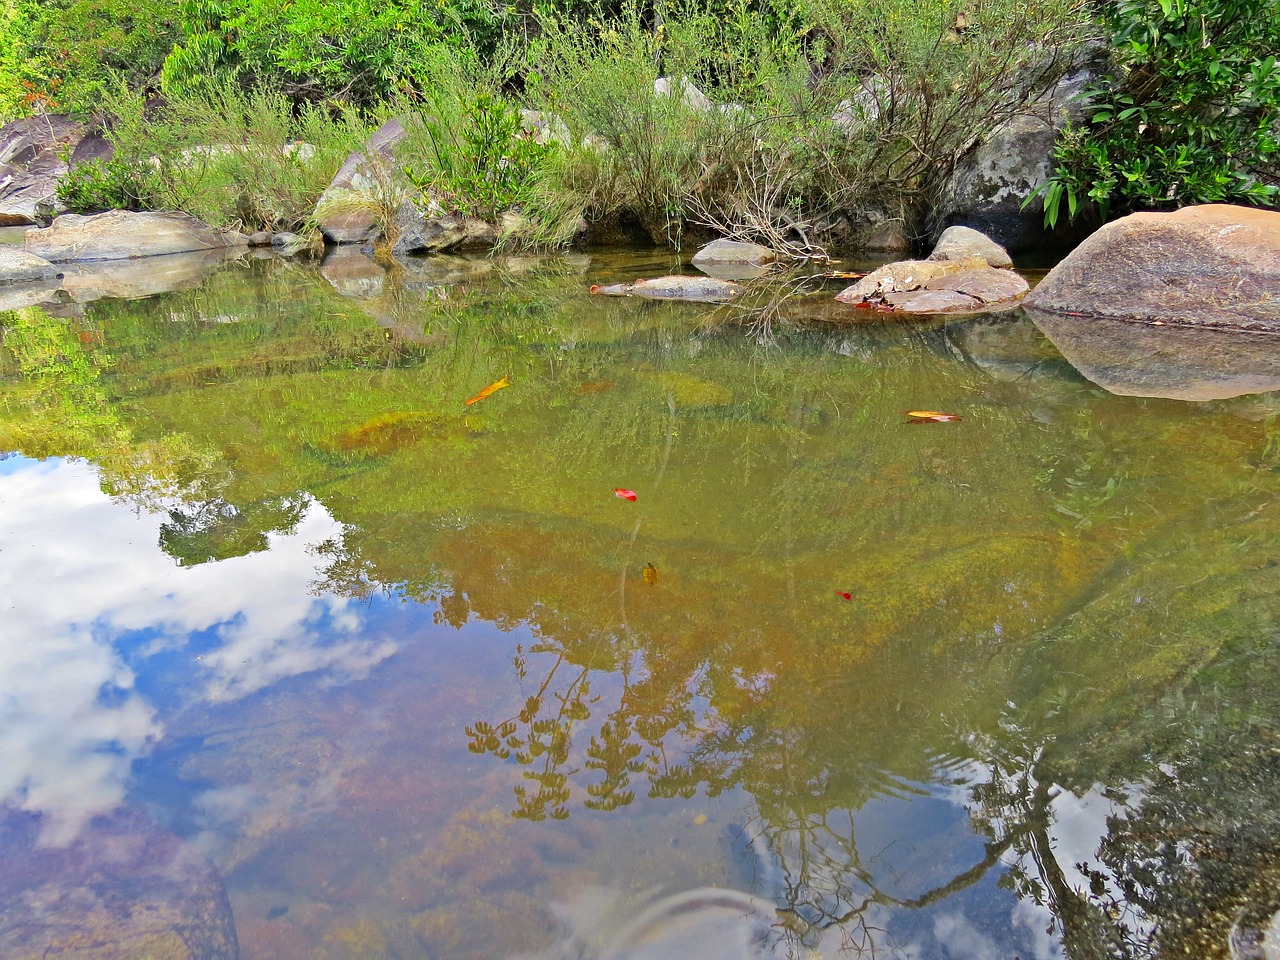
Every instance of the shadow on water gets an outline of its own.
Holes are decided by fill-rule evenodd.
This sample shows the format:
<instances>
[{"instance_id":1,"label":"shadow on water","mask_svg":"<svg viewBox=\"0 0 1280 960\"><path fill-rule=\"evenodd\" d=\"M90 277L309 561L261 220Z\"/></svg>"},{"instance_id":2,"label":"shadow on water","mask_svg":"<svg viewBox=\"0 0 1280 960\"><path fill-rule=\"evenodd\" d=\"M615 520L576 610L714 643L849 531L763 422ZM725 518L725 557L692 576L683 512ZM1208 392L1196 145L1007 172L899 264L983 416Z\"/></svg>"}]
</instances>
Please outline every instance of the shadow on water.
<instances>
[{"instance_id":1,"label":"shadow on water","mask_svg":"<svg viewBox=\"0 0 1280 960\"><path fill-rule=\"evenodd\" d=\"M1275 612L1280 603L1280 432L1273 395L1234 396L1271 381L1214 351L1204 376L1136 341L1142 359L1085 360L1093 335L1014 315L902 325L794 321L807 306L715 308L590 297L588 285L670 270L650 253L594 258L424 259L395 270L348 251L321 264L258 260L215 272L203 284L134 301L104 298L65 320L31 307L5 315L0 367L0 447L23 454L0 462L0 560L11 582L29 583L10 615L0 685L11 703L3 802L41 820L54 844L89 843L118 808L145 817L224 877L244 958L485 957L1067 957L1266 956L1276 903ZM59 927L14 926L14 950L49 946ZM913 423L904 410L954 413L953 422ZM463 402L505 375L511 385L470 406ZM1140 371L1142 388L1118 387L1117 370Z\"/></svg>"}]
</instances>

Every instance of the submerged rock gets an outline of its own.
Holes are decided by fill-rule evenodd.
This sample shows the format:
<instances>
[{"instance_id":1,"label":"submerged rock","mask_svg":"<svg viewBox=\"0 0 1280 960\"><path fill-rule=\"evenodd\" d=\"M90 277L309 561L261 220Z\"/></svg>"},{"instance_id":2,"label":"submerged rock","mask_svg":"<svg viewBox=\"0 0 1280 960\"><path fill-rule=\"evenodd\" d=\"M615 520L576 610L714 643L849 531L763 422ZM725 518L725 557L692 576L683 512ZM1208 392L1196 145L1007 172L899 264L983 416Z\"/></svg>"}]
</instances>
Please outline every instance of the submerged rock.
<instances>
[{"instance_id":1,"label":"submerged rock","mask_svg":"<svg viewBox=\"0 0 1280 960\"><path fill-rule=\"evenodd\" d=\"M1172 213L1139 213L1121 218L1102 227L1048 273L1027 300L1028 306L1054 313L1188 326L1280 332L1280 213L1230 205L1205 205L1184 208Z\"/></svg>"},{"instance_id":2,"label":"submerged rock","mask_svg":"<svg viewBox=\"0 0 1280 960\"><path fill-rule=\"evenodd\" d=\"M238 232L214 228L187 214L178 212L149 212L112 211L89 216L65 214L56 218L50 228L28 231L25 240L26 251L52 262L128 259L247 245L247 238Z\"/></svg>"},{"instance_id":3,"label":"submerged rock","mask_svg":"<svg viewBox=\"0 0 1280 960\"><path fill-rule=\"evenodd\" d=\"M1257 333L1223 330L1195 330L1184 327L1139 325L1112 320L1068 316L1027 308L1028 315L1067 360L1085 377L1115 395L1202 401L1280 390L1280 333Z\"/></svg>"},{"instance_id":4,"label":"submerged rock","mask_svg":"<svg viewBox=\"0 0 1280 960\"><path fill-rule=\"evenodd\" d=\"M0 813L0 840L6 855L0 861L0 955L9 960L47 960L52 957L94 960L238 960L239 950L233 917L222 880L202 856L186 842L136 812L124 810L94 820L72 844L62 847L42 844L37 817L18 812Z\"/></svg>"},{"instance_id":5,"label":"submerged rock","mask_svg":"<svg viewBox=\"0 0 1280 960\"><path fill-rule=\"evenodd\" d=\"M729 301L742 293L743 288L734 282L709 277L667 276L647 280L639 279L633 283L593 286L590 292L610 296L634 296L643 298L717 303Z\"/></svg>"}]
</instances>

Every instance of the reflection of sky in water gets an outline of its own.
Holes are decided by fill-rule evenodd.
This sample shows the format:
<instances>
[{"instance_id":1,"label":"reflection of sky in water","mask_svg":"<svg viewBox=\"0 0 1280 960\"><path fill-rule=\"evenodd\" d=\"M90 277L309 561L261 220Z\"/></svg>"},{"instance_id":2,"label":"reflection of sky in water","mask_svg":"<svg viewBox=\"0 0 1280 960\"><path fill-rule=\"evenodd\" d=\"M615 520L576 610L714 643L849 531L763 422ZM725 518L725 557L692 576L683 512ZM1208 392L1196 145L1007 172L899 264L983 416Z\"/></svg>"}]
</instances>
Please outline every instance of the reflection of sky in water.
<instances>
[{"instance_id":1,"label":"reflection of sky in water","mask_svg":"<svg viewBox=\"0 0 1280 960\"><path fill-rule=\"evenodd\" d=\"M216 702L243 697L286 677L322 670L338 680L362 676L397 649L390 640L360 638L360 606L346 600L308 594L316 565L306 546L336 533L339 525L314 504L292 535L273 534L269 551L183 569L157 547L161 516L137 515L101 493L95 471L89 465L53 460L41 463L12 457L0 462L0 581L10 585L0 635L0 800L45 815L44 842L68 843L89 818L120 803L131 766L164 733L155 708L135 687L136 675L130 664L163 651L182 650L194 634L202 634L200 660L191 659L199 695Z\"/></svg>"},{"instance_id":2,"label":"reflection of sky in water","mask_svg":"<svg viewBox=\"0 0 1280 960\"><path fill-rule=\"evenodd\" d=\"M307 547L339 533L339 524L313 503L293 534L269 534L269 551L183 568L157 547L162 516L138 514L101 493L95 469L85 463L0 459L0 574L9 585L0 648L0 802L43 814L45 843L69 843L89 819L124 802L135 762L154 753L166 725L180 726L172 711L193 700L225 706L287 678L310 674L309 691L363 676L399 649L387 636L410 636L422 629L425 608L312 596L317 562ZM359 694L366 708L353 715L343 741L369 744L361 763L392 765L406 738L415 743L415 766L449 771L466 744L450 731L472 717L449 690L462 678L489 697L517 700L521 693L509 671L509 647L532 639L523 627L507 635L475 622L458 631L436 625L446 643L406 646L394 680ZM691 913L686 902L701 868L648 857L647 848L670 842L673 822L689 820L689 811L641 796L631 809L608 820L614 837L570 868L558 913L572 939L550 950L581 946L599 925L599 898L628 883L669 892L681 921L659 945L693 958L719 958L759 921L728 914L716 896ZM900 795L882 794L855 810L847 829L873 882L891 896L909 902L981 860L984 843L969 821L969 788L994 774L972 760ZM883 956L976 960L1009 954L1045 960L1063 956L1046 909L1000 888L998 866L961 891L920 910L869 904L863 919L875 931ZM305 779L287 780L270 762L231 781L202 782L185 801L197 844L212 855L262 831L253 824L306 824L307 837L340 836L341 820L374 816L343 784L351 758ZM1072 865L1092 858L1114 807L1095 792L1081 799L1065 794L1054 803L1059 864L1073 886L1087 881ZM781 829L769 849L748 850L736 885L772 904L784 904L796 837ZM852 878L838 832L831 839L829 876L817 858L809 865L808 889L833 903ZM846 930L834 928L817 937L822 956L841 956L856 943ZM309 694L296 691L299 710L324 710ZM732 856L727 841L694 856ZM590 817L580 810L564 829L582 829ZM410 696L426 704L409 711L401 699ZM649 956L620 947L612 956ZM636 904L618 893L628 917ZM247 873L249 885L273 880ZM786 950L766 948L759 955L782 956Z\"/></svg>"}]
</instances>

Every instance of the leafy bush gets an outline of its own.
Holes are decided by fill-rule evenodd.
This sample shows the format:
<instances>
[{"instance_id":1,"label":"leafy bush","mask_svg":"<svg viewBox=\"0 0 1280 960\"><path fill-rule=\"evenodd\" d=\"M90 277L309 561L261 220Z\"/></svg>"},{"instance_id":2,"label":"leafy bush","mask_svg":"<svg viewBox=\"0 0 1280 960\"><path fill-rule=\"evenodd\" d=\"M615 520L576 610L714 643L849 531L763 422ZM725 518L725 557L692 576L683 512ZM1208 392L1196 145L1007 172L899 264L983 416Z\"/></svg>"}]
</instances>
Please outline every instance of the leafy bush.
<instances>
[{"instance_id":1,"label":"leafy bush","mask_svg":"<svg viewBox=\"0 0 1280 960\"><path fill-rule=\"evenodd\" d=\"M103 92L119 77L135 87L144 86L155 77L177 34L177 0L14 0L0 3L0 118L45 110L56 110L84 115L95 113Z\"/></svg>"},{"instance_id":2,"label":"leafy bush","mask_svg":"<svg viewBox=\"0 0 1280 960\"><path fill-rule=\"evenodd\" d=\"M1088 91L1091 114L1085 126L1066 132L1055 149L1056 172L1043 188L1046 226L1056 225L1064 200L1071 218L1086 204L1095 204L1105 218L1113 209L1166 209L1194 203L1221 202L1272 205L1280 188L1280 3L1275 0L1124 0L1108 8L1107 20L1119 70Z\"/></svg>"},{"instance_id":3,"label":"leafy bush","mask_svg":"<svg viewBox=\"0 0 1280 960\"><path fill-rule=\"evenodd\" d=\"M171 98L162 106L147 108L142 96L121 88L107 101L108 136L115 150L110 162L78 165L68 177L60 194L73 209L102 209L114 206L154 209L181 209L209 223L250 229L293 230L301 228L346 155L369 135L370 122L351 111L334 115L315 105L298 108L282 93L261 89L245 92L228 81L214 91Z\"/></svg>"},{"instance_id":4,"label":"leafy bush","mask_svg":"<svg viewBox=\"0 0 1280 960\"><path fill-rule=\"evenodd\" d=\"M499 36L500 22L494 8L480 0L429 3L425 0L345 0L340 4L309 0L182 0L183 37L164 63L163 86L166 93L195 92L211 78L236 77L251 85L271 82L284 85L293 96L314 100L328 97L359 104L372 104L423 86L420 66L432 46L444 43L479 44L488 51Z\"/></svg>"}]
</instances>

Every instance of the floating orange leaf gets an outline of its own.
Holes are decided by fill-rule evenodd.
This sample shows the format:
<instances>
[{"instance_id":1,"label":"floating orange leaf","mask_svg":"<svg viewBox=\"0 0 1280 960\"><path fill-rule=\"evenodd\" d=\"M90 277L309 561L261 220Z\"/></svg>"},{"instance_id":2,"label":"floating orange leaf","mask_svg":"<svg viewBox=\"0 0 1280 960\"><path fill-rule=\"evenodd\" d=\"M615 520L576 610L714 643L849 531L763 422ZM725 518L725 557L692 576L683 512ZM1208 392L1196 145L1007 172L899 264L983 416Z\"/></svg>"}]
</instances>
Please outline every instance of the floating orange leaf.
<instances>
[{"instance_id":1,"label":"floating orange leaf","mask_svg":"<svg viewBox=\"0 0 1280 960\"><path fill-rule=\"evenodd\" d=\"M958 415L950 414L934 411L904 411L904 414L910 418L909 423L920 423L953 422L963 419Z\"/></svg>"},{"instance_id":2,"label":"floating orange leaf","mask_svg":"<svg viewBox=\"0 0 1280 960\"><path fill-rule=\"evenodd\" d=\"M469 406L492 395L494 393L510 385L509 376L504 376L499 380L484 388L471 398L466 401L466 405Z\"/></svg>"},{"instance_id":3,"label":"floating orange leaf","mask_svg":"<svg viewBox=\"0 0 1280 960\"><path fill-rule=\"evenodd\" d=\"M842 598L847 601L852 601L853 598L851 592L848 592L836 590L835 593L837 596Z\"/></svg>"},{"instance_id":4,"label":"floating orange leaf","mask_svg":"<svg viewBox=\"0 0 1280 960\"><path fill-rule=\"evenodd\" d=\"M615 496L633 502L637 500L637 494L633 491L623 488L614 488Z\"/></svg>"},{"instance_id":5,"label":"floating orange leaf","mask_svg":"<svg viewBox=\"0 0 1280 960\"><path fill-rule=\"evenodd\" d=\"M652 585L657 584L658 580L658 572L652 563L646 563L642 571L645 582Z\"/></svg>"}]
</instances>

